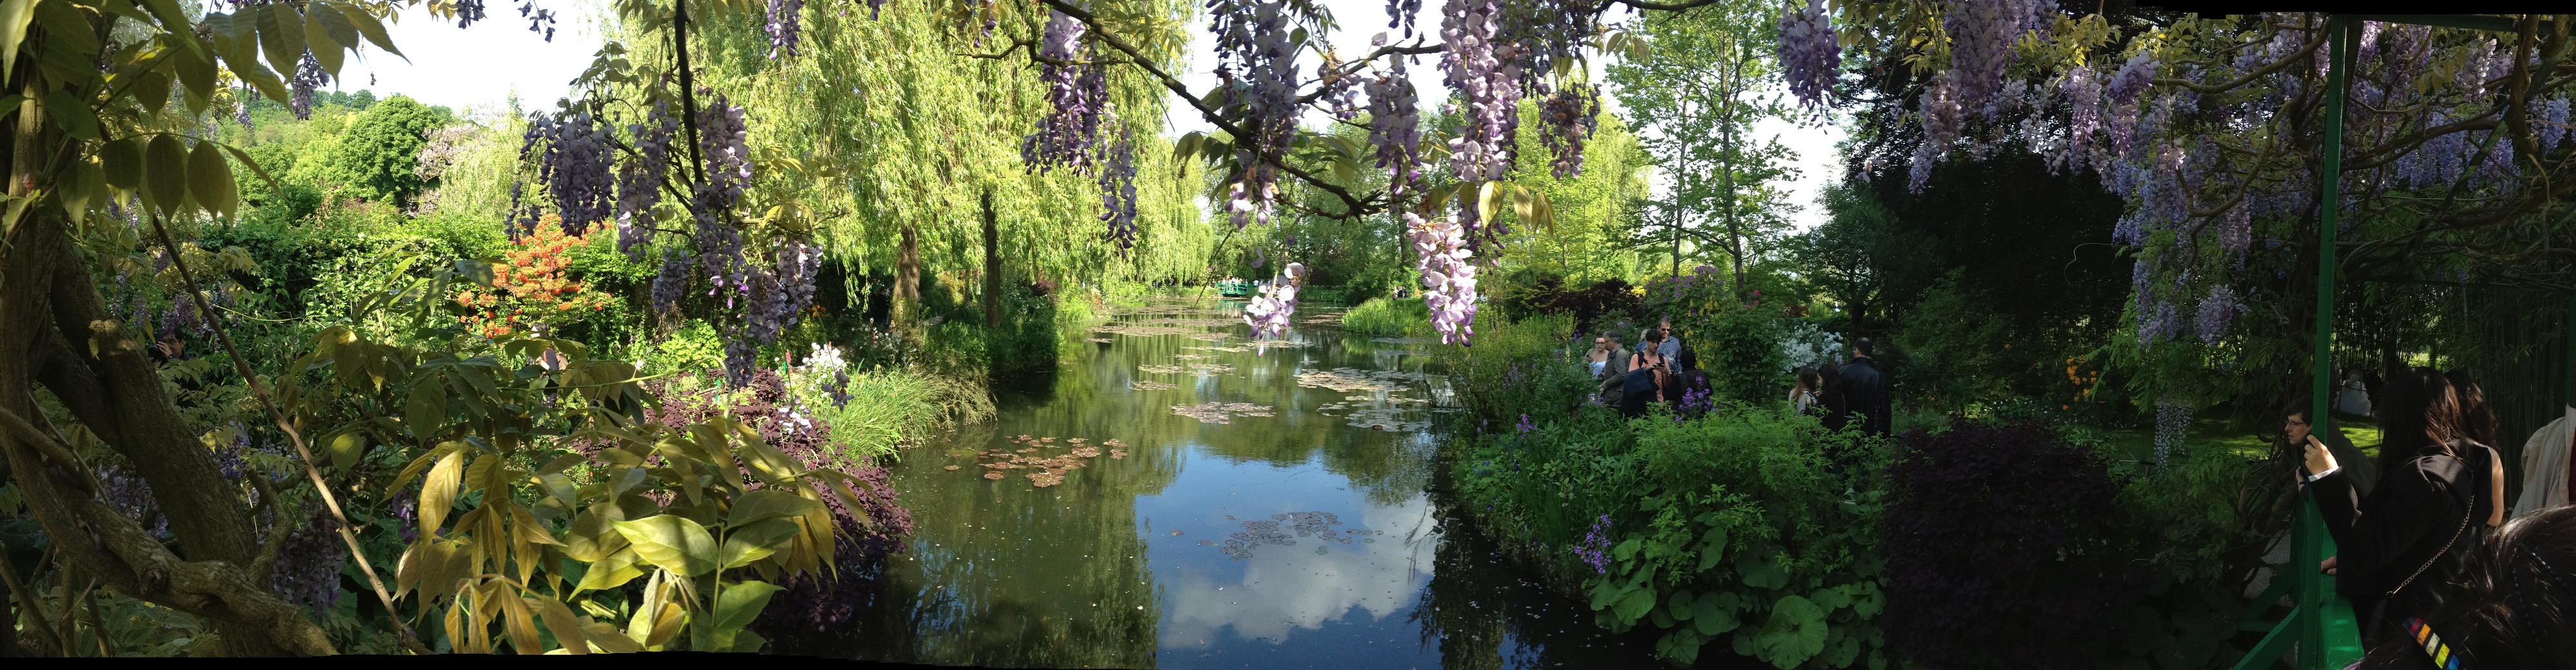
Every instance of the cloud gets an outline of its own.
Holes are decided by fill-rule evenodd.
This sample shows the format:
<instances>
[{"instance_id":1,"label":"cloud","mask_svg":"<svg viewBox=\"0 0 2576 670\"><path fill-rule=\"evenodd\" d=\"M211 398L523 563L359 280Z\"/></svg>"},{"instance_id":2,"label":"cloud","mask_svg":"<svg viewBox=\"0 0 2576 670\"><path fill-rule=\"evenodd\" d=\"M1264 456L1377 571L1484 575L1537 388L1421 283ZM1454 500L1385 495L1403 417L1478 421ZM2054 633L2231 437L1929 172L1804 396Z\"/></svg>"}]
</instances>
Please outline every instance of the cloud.
<instances>
[{"instance_id":1,"label":"cloud","mask_svg":"<svg viewBox=\"0 0 2576 670\"><path fill-rule=\"evenodd\" d=\"M1374 620L1406 611L1414 605L1431 577L1429 569L1438 540L1428 500L1419 496L1393 507L1373 507L1361 512L1361 528L1382 532L1376 543L1322 544L1327 553L1316 554L1317 541L1308 537L1291 546L1263 545L1253 550L1237 583L1219 583L1204 572L1188 571L1162 584L1167 614L1159 629L1165 647L1194 646L1229 628L1242 637L1282 642L1297 629L1319 630L1324 622L1341 619L1354 610L1364 610Z\"/></svg>"}]
</instances>

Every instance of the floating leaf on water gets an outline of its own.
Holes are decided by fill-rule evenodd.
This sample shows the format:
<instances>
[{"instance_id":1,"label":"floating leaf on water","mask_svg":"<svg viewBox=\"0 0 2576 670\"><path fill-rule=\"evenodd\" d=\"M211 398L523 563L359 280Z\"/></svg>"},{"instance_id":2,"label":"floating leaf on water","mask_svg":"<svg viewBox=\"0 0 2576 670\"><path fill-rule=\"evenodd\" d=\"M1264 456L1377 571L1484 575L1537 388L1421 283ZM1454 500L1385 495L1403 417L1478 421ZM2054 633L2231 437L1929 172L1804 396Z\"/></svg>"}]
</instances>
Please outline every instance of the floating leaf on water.
<instances>
[{"instance_id":1,"label":"floating leaf on water","mask_svg":"<svg viewBox=\"0 0 2576 670\"><path fill-rule=\"evenodd\" d=\"M1183 354L1173 356L1174 359L1179 360L1197 360L1209 358L1208 356L1196 354Z\"/></svg>"},{"instance_id":2,"label":"floating leaf on water","mask_svg":"<svg viewBox=\"0 0 2576 670\"><path fill-rule=\"evenodd\" d=\"M1189 334L1197 332L1187 328L1156 325L1112 324L1094 328L1093 331L1129 336L1153 336L1179 334Z\"/></svg>"},{"instance_id":3,"label":"floating leaf on water","mask_svg":"<svg viewBox=\"0 0 2576 670\"><path fill-rule=\"evenodd\" d=\"M1223 403L1214 401L1197 405L1175 405L1171 407L1175 414L1196 418L1203 423L1230 423L1230 416L1236 414L1267 416L1275 407L1245 403Z\"/></svg>"},{"instance_id":4,"label":"floating leaf on water","mask_svg":"<svg viewBox=\"0 0 2576 670\"><path fill-rule=\"evenodd\" d=\"M999 480L1005 476L999 472L987 472L983 477L990 480Z\"/></svg>"},{"instance_id":5,"label":"floating leaf on water","mask_svg":"<svg viewBox=\"0 0 2576 670\"><path fill-rule=\"evenodd\" d=\"M953 471L961 469L961 466L955 465L949 465L942 468L945 470Z\"/></svg>"},{"instance_id":6,"label":"floating leaf on water","mask_svg":"<svg viewBox=\"0 0 2576 670\"><path fill-rule=\"evenodd\" d=\"M1189 371L1184 366L1175 364L1148 364L1138 366L1138 371L1151 374L1179 374Z\"/></svg>"},{"instance_id":7,"label":"floating leaf on water","mask_svg":"<svg viewBox=\"0 0 2576 670\"><path fill-rule=\"evenodd\" d=\"M1170 536L1180 536L1185 533L1182 531L1176 530L1169 533Z\"/></svg>"},{"instance_id":8,"label":"floating leaf on water","mask_svg":"<svg viewBox=\"0 0 2576 670\"><path fill-rule=\"evenodd\" d=\"M1213 342L1221 342L1231 337L1227 334L1215 333L1196 333L1188 336L1191 339Z\"/></svg>"},{"instance_id":9,"label":"floating leaf on water","mask_svg":"<svg viewBox=\"0 0 2576 670\"><path fill-rule=\"evenodd\" d=\"M1115 338L1083 338L1087 341L1097 343L1115 343Z\"/></svg>"},{"instance_id":10,"label":"floating leaf on water","mask_svg":"<svg viewBox=\"0 0 2576 670\"><path fill-rule=\"evenodd\" d=\"M1110 458L1115 459L1122 459L1128 454L1123 450L1112 450L1110 453Z\"/></svg>"},{"instance_id":11,"label":"floating leaf on water","mask_svg":"<svg viewBox=\"0 0 2576 670\"><path fill-rule=\"evenodd\" d=\"M1150 391L1173 390L1180 388L1177 384L1151 380L1139 380L1131 382L1130 387L1132 391Z\"/></svg>"}]
</instances>

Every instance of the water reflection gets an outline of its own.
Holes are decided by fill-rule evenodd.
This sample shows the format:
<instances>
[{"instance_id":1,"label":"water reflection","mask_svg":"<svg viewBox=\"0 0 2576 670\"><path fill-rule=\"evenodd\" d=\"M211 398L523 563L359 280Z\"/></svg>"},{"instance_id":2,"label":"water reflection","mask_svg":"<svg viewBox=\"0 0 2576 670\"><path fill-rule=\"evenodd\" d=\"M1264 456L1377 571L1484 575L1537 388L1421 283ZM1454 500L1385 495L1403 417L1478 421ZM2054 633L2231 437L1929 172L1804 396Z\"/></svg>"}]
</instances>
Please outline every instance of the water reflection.
<instances>
[{"instance_id":1,"label":"water reflection","mask_svg":"<svg viewBox=\"0 0 2576 670\"><path fill-rule=\"evenodd\" d=\"M1356 390L1300 386L1300 375L1338 369L1423 372L1419 347L1304 326L1283 346L1247 346L1239 320L1195 306L1166 305L1155 313L1120 316L1116 334L1077 334L1066 342L1060 371L1005 390L1001 417L913 449L892 475L920 530L910 549L885 571L887 597L829 648L783 651L930 664L1041 667L1302 667L1369 668L1643 667L1653 638L1609 635L1590 625L1589 610L1545 593L1504 566L1491 548L1453 524L1434 494L1433 435L1348 425L1423 422L1446 389L1419 375L1368 375L1397 384ZM986 480L977 453L1029 449L1027 463L1066 453L1071 438L1125 443L1125 458L1090 457L1051 487L1034 486L1027 469L1001 469L1002 479ZM1209 402L1275 407L1267 412L1227 412L1223 424L1173 411Z\"/></svg>"}]
</instances>

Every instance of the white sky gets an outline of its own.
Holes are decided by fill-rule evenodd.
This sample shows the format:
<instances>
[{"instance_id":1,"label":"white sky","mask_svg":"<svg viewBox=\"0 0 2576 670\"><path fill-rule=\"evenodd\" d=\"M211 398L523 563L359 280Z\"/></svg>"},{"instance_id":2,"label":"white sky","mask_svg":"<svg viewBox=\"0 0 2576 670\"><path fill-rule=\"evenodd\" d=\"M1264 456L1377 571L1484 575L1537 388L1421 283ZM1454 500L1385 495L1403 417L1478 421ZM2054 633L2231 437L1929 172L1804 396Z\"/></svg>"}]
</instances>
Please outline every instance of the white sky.
<instances>
[{"instance_id":1,"label":"white sky","mask_svg":"<svg viewBox=\"0 0 2576 670\"><path fill-rule=\"evenodd\" d=\"M551 44L528 30L511 2L489 2L487 20L463 30L432 18L419 6L405 11L389 32L411 62L370 48L364 61L348 65L338 86L343 90L372 89L381 96L401 92L427 104L449 106L464 114L489 117L506 109L507 100L515 93L524 109L548 108L569 91L569 82L590 64L601 41L600 23L606 13L600 0L551 0L541 5L558 13L557 31ZM1833 146L1844 134L1830 125L1802 126L1779 120L1757 124L1757 134L1773 135L1798 154L1801 177L1790 183L1791 201L1803 209L1791 217L1801 230L1823 220L1821 209L1813 204L1822 187L1840 176L1842 169ZM1321 0L1342 26L1330 40L1347 57L1367 53L1372 37L1385 31L1384 0ZM1203 23L1192 30L1192 62L1181 78L1193 91L1203 93L1213 85L1213 49ZM1422 57L1408 68L1423 105L1439 105L1446 95L1435 57ZM1210 128L1185 101L1173 96L1166 122L1174 134ZM1438 31L1440 0L1427 0L1417 22L1418 31ZM1604 98L1605 111L1616 114L1623 110L1613 94ZM1604 20L1617 21L1626 18L1616 12ZM1310 56L1305 71L1311 74L1315 63ZM1601 64L1592 64L1597 81Z\"/></svg>"}]
</instances>

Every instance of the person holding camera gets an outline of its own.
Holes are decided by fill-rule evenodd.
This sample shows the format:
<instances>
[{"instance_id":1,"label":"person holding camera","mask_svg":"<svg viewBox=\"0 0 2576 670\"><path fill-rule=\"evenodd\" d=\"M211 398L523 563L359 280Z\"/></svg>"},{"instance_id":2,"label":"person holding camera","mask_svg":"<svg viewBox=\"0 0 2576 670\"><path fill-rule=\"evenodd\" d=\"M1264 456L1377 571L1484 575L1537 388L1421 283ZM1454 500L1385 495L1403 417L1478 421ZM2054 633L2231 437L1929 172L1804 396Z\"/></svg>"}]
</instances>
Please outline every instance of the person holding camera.
<instances>
[{"instance_id":1,"label":"person holding camera","mask_svg":"<svg viewBox=\"0 0 2576 670\"><path fill-rule=\"evenodd\" d=\"M2302 483L2308 487L2339 550L2318 567L2336 578L2336 590L2350 597L2362 619L2361 636L2371 647L2409 634L2399 624L2431 613L2439 599L2439 588L2461 576L2481 537L2471 529L2501 524L2501 461L2493 448L2472 438L2459 393L2441 372L2419 367L2393 380L2383 418L2387 423L2380 459L2381 479L2366 497L2360 493L2353 475L2316 434L2305 436Z\"/></svg>"}]
</instances>

